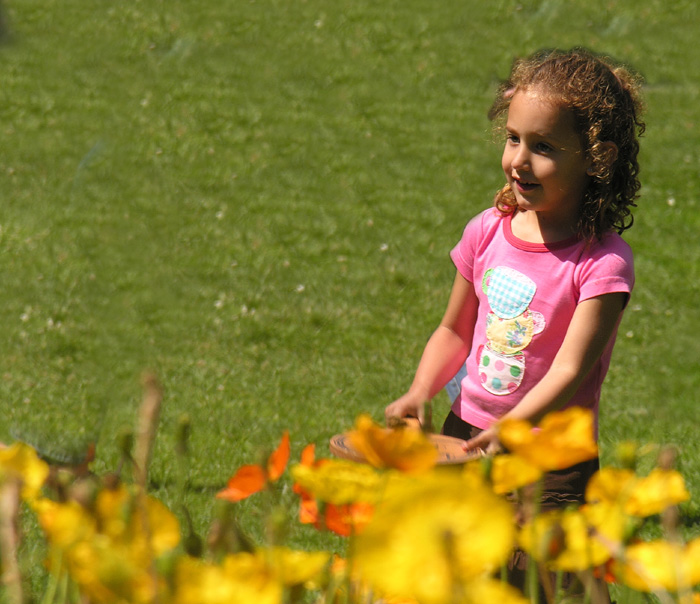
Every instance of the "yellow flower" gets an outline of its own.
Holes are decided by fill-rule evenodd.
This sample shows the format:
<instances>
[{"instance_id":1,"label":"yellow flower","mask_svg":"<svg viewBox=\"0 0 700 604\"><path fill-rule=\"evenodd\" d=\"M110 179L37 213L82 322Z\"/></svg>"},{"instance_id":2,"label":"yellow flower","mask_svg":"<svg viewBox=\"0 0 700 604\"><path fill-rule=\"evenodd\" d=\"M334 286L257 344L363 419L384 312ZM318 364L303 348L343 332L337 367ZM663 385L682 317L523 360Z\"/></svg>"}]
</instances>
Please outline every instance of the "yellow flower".
<instances>
[{"instance_id":1,"label":"yellow flower","mask_svg":"<svg viewBox=\"0 0 700 604\"><path fill-rule=\"evenodd\" d=\"M685 548L685 552L688 563L688 571L689 579L693 586L700 586L700 536L688 542Z\"/></svg>"},{"instance_id":2,"label":"yellow flower","mask_svg":"<svg viewBox=\"0 0 700 604\"><path fill-rule=\"evenodd\" d=\"M94 518L88 514L82 506L72 500L62 504L43 498L34 502L33 507L38 517L39 523L50 545L62 549L67 548L81 541L92 538L96 531L96 524Z\"/></svg>"},{"instance_id":3,"label":"yellow flower","mask_svg":"<svg viewBox=\"0 0 700 604\"><path fill-rule=\"evenodd\" d=\"M523 486L537 481L542 475L542 470L525 459L517 455L512 455L504 454L495 456L492 461L491 476L494 491L498 494L503 494L511 492Z\"/></svg>"},{"instance_id":4,"label":"yellow flower","mask_svg":"<svg viewBox=\"0 0 700 604\"><path fill-rule=\"evenodd\" d=\"M282 584L288 587L318 582L323 571L329 562L330 556L329 552L310 552L294 550L283 547L275 547L268 550L260 550L259 555L264 558L273 570L275 575Z\"/></svg>"},{"instance_id":5,"label":"yellow flower","mask_svg":"<svg viewBox=\"0 0 700 604\"><path fill-rule=\"evenodd\" d=\"M291 468L291 473L294 480L299 486L321 501L338 505L357 502L374 503L380 497L384 480L372 467L344 460L328 460L324 463L313 467L307 465L299 464Z\"/></svg>"},{"instance_id":6,"label":"yellow flower","mask_svg":"<svg viewBox=\"0 0 700 604\"><path fill-rule=\"evenodd\" d=\"M387 429L378 425L367 415L363 414L357 418L354 430L349 433L350 441L357 451L362 454L370 465L379 468L392 468L407 472L418 472L427 470L435 466L438 456L437 448L432 444L422 431L413 429Z\"/></svg>"},{"instance_id":7,"label":"yellow flower","mask_svg":"<svg viewBox=\"0 0 700 604\"><path fill-rule=\"evenodd\" d=\"M634 441L622 441L616 445L615 455L616 459L626 468L633 468L636 466L640 450L639 445Z\"/></svg>"},{"instance_id":8,"label":"yellow flower","mask_svg":"<svg viewBox=\"0 0 700 604\"><path fill-rule=\"evenodd\" d=\"M178 520L166 506L156 499L137 490L132 493L124 484L115 489L103 489L98 495L96 501L96 513L104 534L108 535L112 540L129 542L132 548L139 548L141 555L157 557L176 547L180 540L180 528Z\"/></svg>"},{"instance_id":9,"label":"yellow flower","mask_svg":"<svg viewBox=\"0 0 700 604\"><path fill-rule=\"evenodd\" d=\"M131 494L126 485L120 484L117 488L111 489L104 489L99 492L96 498L95 504L96 516L100 522L102 532L114 539L121 539L123 536L131 519L133 511L131 504L132 499Z\"/></svg>"},{"instance_id":10,"label":"yellow flower","mask_svg":"<svg viewBox=\"0 0 700 604\"><path fill-rule=\"evenodd\" d=\"M71 549L67 561L69 572L74 581L80 586L81 590L91 601L112 603L127 602L131 604L146 604L159 600L159 594L163 594L166 588L164 579L156 574L152 560L137 556L129 544L114 542L104 535L97 535L91 540L81 542Z\"/></svg>"},{"instance_id":11,"label":"yellow flower","mask_svg":"<svg viewBox=\"0 0 700 604\"><path fill-rule=\"evenodd\" d=\"M270 570L262 559L254 554L244 552L226 556L220 565L205 561L184 556L178 561L175 573L175 604L230 604L234 602L255 602L255 604L279 604L282 597L282 585L274 579Z\"/></svg>"},{"instance_id":12,"label":"yellow flower","mask_svg":"<svg viewBox=\"0 0 700 604\"><path fill-rule=\"evenodd\" d=\"M529 604L530 600L524 597L517 589L503 582L487 578L482 578L470 582L465 585L463 592L462 597L456 600L459 604L482 604L487 603L510 604Z\"/></svg>"},{"instance_id":13,"label":"yellow flower","mask_svg":"<svg viewBox=\"0 0 700 604\"><path fill-rule=\"evenodd\" d=\"M20 480L23 485L22 495L25 499L30 500L38 496L41 487L49 474L49 466L38 457L34 449L23 443L15 443L5 448L0 448L0 483L8 479Z\"/></svg>"},{"instance_id":14,"label":"yellow flower","mask_svg":"<svg viewBox=\"0 0 700 604\"><path fill-rule=\"evenodd\" d=\"M593 416L589 410L573 407L563 411L551 413L544 418L536 430L529 422L522 420L505 419L497 425L499 438L503 445L513 453L519 455L544 471L548 471L566 468L583 461L595 458L599 452L594 439Z\"/></svg>"},{"instance_id":15,"label":"yellow flower","mask_svg":"<svg viewBox=\"0 0 700 604\"><path fill-rule=\"evenodd\" d=\"M229 604L233 602L264 604L277 604L282 601L283 589L312 582L317 581L328 562L330 555L325 552L304 552L279 547L266 550L260 549L254 553L243 552L226 556L220 564L184 557L178 561L175 574L175 604Z\"/></svg>"},{"instance_id":16,"label":"yellow flower","mask_svg":"<svg viewBox=\"0 0 700 604\"><path fill-rule=\"evenodd\" d=\"M627 500L637 478L636 474L631 469L619 469L606 467L602 468L591 477L586 488L586 501L594 503L600 502L617 503L622 503Z\"/></svg>"},{"instance_id":17,"label":"yellow flower","mask_svg":"<svg viewBox=\"0 0 700 604\"><path fill-rule=\"evenodd\" d=\"M544 563L553 570L580 571L601 565L611 557L610 543L617 543L621 531L620 526L614 518L600 517L600 508L588 511L572 509L558 510L541 514L522 527L519 537L521 547L539 561ZM600 538L590 529L595 528L600 530L604 538Z\"/></svg>"},{"instance_id":18,"label":"yellow flower","mask_svg":"<svg viewBox=\"0 0 700 604\"><path fill-rule=\"evenodd\" d=\"M615 503L602 502L582 505L579 509L584 516L590 528L590 538L608 551L610 557L617 555L627 535L631 534L634 523L624 512L621 506Z\"/></svg>"},{"instance_id":19,"label":"yellow flower","mask_svg":"<svg viewBox=\"0 0 700 604\"><path fill-rule=\"evenodd\" d=\"M372 601L373 596L378 596L366 584L362 584L352 563L344 558L334 554L329 567L329 588L327 591L327 600L330 602L350 602L349 592L354 595L355 601L360 602L368 602ZM381 602L388 604L419 604L414 601L391 597L393 598L382 598Z\"/></svg>"},{"instance_id":20,"label":"yellow flower","mask_svg":"<svg viewBox=\"0 0 700 604\"><path fill-rule=\"evenodd\" d=\"M631 516L644 517L659 513L668 507L688 500L690 496L685 487L684 479L681 474L674 470L665 470L657 468L651 471L647 477L639 477L631 470L623 469L603 468L590 479L586 492L586 500L590 502L614 502L622 506L625 512Z\"/></svg>"},{"instance_id":21,"label":"yellow flower","mask_svg":"<svg viewBox=\"0 0 700 604\"><path fill-rule=\"evenodd\" d=\"M151 602L166 588L163 578L156 579L153 570L155 561L162 555L176 547L180 539L179 524L173 514L160 502L137 489L132 491L123 485L116 489L104 489L96 496L94 516L72 499L64 504L42 499L35 502L34 506L50 546L62 554L49 560L61 559L63 568L51 568L56 574L65 568L84 594L96 602L131 602L135 604Z\"/></svg>"},{"instance_id":22,"label":"yellow flower","mask_svg":"<svg viewBox=\"0 0 700 604\"><path fill-rule=\"evenodd\" d=\"M641 517L645 517L659 513L669 507L688 500L691 496L686 489L684 480L681 474L674 470L667 470L656 468L646 477L637 480L625 504L625 510L628 514Z\"/></svg>"},{"instance_id":23,"label":"yellow flower","mask_svg":"<svg viewBox=\"0 0 700 604\"><path fill-rule=\"evenodd\" d=\"M700 584L700 563L698 562L700 553L700 537L685 545L659 540L634 544L627 547L623 559L616 563L613 569L618 580L637 591L648 592L664 590L674 593L685 590Z\"/></svg>"},{"instance_id":24,"label":"yellow flower","mask_svg":"<svg viewBox=\"0 0 700 604\"><path fill-rule=\"evenodd\" d=\"M442 604L452 601L454 589L498 568L506 559L512 548L514 532L511 506L492 492L490 488L472 473L468 474L450 471L436 471L419 477L395 476L387 484L386 497L377 507L373 520L357 538L355 544L355 561L361 578L382 595L415 599L425 604Z\"/></svg>"}]
</instances>

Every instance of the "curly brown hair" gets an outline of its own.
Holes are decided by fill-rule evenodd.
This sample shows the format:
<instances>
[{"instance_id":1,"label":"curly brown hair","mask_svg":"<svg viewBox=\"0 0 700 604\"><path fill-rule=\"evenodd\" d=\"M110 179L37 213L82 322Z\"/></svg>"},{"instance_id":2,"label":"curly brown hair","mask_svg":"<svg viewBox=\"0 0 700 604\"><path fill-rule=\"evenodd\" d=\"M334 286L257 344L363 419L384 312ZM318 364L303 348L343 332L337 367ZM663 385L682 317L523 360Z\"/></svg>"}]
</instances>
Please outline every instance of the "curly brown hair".
<instances>
[{"instance_id":1,"label":"curly brown hair","mask_svg":"<svg viewBox=\"0 0 700 604\"><path fill-rule=\"evenodd\" d=\"M581 47L568 50L542 50L527 58L514 61L509 79L501 84L496 99L489 112L489 118L502 123L514 94L519 91L536 89L557 104L573 113L586 155L592 162L590 182L585 192L577 227L578 236L588 241L601 238L606 231L616 230L619 234L633 225L632 211L640 189L638 156L639 148L638 137L644 133L645 125L641 118L643 107L640 95L641 79L627 68ZM517 203L511 188L507 185L496 194L495 205L505 215L517 212ZM611 162L609 141L617 147L617 157Z\"/></svg>"}]
</instances>

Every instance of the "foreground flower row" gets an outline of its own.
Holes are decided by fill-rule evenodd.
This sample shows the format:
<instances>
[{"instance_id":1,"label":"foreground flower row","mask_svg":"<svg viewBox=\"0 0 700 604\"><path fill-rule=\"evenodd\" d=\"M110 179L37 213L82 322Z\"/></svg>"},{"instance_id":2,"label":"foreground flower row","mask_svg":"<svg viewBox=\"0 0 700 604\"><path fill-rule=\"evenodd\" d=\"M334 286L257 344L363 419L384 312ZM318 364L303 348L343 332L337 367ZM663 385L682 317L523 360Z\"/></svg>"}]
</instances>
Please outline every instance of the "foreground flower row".
<instances>
[{"instance_id":1,"label":"foreground flower row","mask_svg":"<svg viewBox=\"0 0 700 604\"><path fill-rule=\"evenodd\" d=\"M23 499L37 516L48 546L47 566L50 579L43 602L179 603L388 602L443 604L478 602L522 603L534 600L499 580L500 571L516 547L530 554L533 572L576 572L587 586L592 578L617 583L637 592L660 594L664 601L699 604L700 537L683 542L672 520L672 509L690 498L681 475L666 463L641 477L631 467L603 468L588 485L585 505L539 514L535 485L545 471L569 466L597 455L590 414L577 408L547 416L536 432L525 422L503 422L499 437L510 453L454 466L438 466L434 447L422 432L408 429L386 430L362 415L349 438L369 463L362 464L340 459L316 459L313 445L307 446L290 470L299 503L299 522L348 537L346 553L295 551L276 541L252 546L233 519L236 503L263 491L273 494L285 480L291 450L288 432L264 463L241 466L217 495L227 510L212 529L207 548L167 507L144 491L143 486L125 484L113 476L59 475L21 442L0 451L1 555L4 582L12 602L21 603L14 500ZM642 541L639 536L646 519L659 515L667 530L664 539ZM556 590L546 593L551 602L561 601L565 594Z\"/></svg>"}]
</instances>

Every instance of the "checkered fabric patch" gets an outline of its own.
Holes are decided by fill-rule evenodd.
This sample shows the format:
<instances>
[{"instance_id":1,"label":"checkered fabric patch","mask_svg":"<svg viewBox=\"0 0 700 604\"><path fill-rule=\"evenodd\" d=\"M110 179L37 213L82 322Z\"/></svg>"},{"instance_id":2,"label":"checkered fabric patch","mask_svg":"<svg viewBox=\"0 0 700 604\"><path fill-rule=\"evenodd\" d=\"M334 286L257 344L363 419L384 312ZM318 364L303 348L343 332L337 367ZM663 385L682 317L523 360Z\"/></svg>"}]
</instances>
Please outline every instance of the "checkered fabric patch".
<instances>
[{"instance_id":1,"label":"checkered fabric patch","mask_svg":"<svg viewBox=\"0 0 700 604\"><path fill-rule=\"evenodd\" d=\"M528 307L533 298L536 291L536 284L527 276L509 267L500 266L488 271L484 276L483 287L492 310L497 316L503 319L512 319L522 314Z\"/></svg>"}]
</instances>

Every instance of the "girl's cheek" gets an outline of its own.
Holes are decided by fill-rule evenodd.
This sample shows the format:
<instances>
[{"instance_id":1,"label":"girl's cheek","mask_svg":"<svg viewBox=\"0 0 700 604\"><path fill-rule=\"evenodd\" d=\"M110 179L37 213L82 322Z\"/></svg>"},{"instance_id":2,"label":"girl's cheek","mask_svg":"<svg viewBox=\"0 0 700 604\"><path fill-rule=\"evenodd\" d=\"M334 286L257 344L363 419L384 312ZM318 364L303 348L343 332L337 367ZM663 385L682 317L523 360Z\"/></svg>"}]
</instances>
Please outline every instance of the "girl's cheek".
<instances>
[{"instance_id":1,"label":"girl's cheek","mask_svg":"<svg viewBox=\"0 0 700 604\"><path fill-rule=\"evenodd\" d=\"M510 160L510 155L507 149L505 149L502 156L502 168L504 172L508 173L510 168L511 158Z\"/></svg>"}]
</instances>

